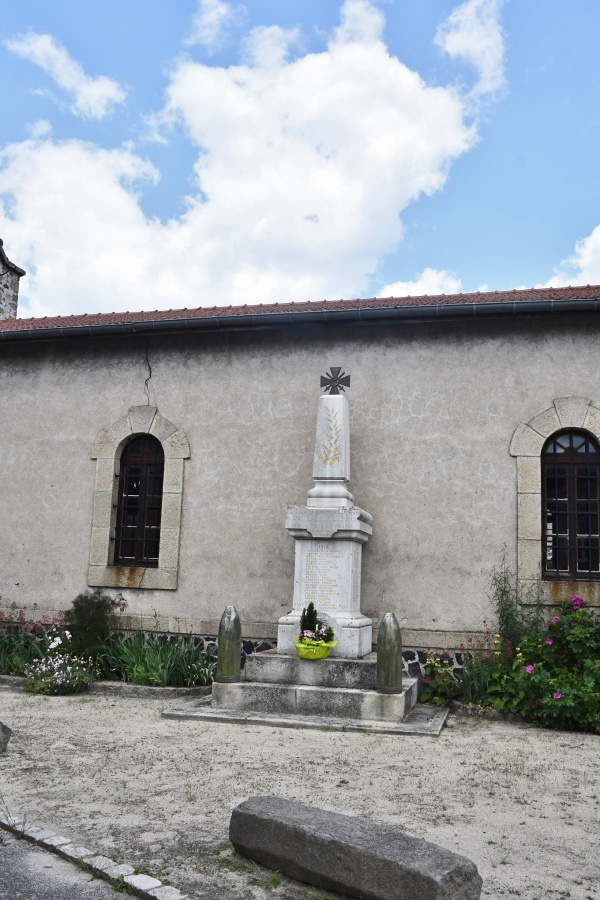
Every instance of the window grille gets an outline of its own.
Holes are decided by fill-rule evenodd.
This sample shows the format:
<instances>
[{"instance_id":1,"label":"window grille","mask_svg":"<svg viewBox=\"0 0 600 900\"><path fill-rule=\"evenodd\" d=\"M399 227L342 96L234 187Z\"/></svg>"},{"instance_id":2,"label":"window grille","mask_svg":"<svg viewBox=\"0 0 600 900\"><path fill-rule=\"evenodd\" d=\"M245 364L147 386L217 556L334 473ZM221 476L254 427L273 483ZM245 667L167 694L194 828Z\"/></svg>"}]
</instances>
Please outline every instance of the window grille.
<instances>
[{"instance_id":1,"label":"window grille","mask_svg":"<svg viewBox=\"0 0 600 900\"><path fill-rule=\"evenodd\" d=\"M164 453L160 442L151 435L145 434L130 438L122 451L120 462L114 556L114 565L158 567L164 468Z\"/></svg>"},{"instance_id":2,"label":"window grille","mask_svg":"<svg viewBox=\"0 0 600 900\"><path fill-rule=\"evenodd\" d=\"M595 440L587 433L571 429L552 435L544 446L541 457L543 498L542 503L542 546L543 550L542 569L544 576L552 579L593 580L600 579L599 498L598 489L600 458L600 450Z\"/></svg>"}]
</instances>

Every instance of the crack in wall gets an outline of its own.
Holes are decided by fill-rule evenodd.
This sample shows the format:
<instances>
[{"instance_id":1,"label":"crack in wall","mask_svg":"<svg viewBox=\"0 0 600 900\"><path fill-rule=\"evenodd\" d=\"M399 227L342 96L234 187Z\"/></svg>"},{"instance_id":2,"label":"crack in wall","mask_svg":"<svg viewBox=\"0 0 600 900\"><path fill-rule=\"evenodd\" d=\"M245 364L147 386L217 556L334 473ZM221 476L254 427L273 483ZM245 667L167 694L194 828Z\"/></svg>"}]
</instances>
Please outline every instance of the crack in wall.
<instances>
[{"instance_id":1,"label":"crack in wall","mask_svg":"<svg viewBox=\"0 0 600 900\"><path fill-rule=\"evenodd\" d=\"M145 342L145 361L148 368L148 375L144 382L144 392L147 398L147 405L150 406L151 404L150 393L150 388L149 384L152 377L152 369L149 357L149 345L148 340L145 336L144 340Z\"/></svg>"}]
</instances>

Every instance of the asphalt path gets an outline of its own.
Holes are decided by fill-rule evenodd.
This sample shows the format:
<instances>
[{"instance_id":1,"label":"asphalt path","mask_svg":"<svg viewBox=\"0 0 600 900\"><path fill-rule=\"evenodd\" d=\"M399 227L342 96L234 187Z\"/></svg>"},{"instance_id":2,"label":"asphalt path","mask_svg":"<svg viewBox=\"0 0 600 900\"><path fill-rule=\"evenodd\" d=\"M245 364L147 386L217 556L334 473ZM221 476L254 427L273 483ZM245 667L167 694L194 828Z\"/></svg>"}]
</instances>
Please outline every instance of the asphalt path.
<instances>
[{"instance_id":1,"label":"asphalt path","mask_svg":"<svg viewBox=\"0 0 600 900\"><path fill-rule=\"evenodd\" d=\"M16 838L6 831L0 831L0 900L112 900L130 895L118 893L105 881L95 877L89 872L81 869L76 865L25 840Z\"/></svg>"}]
</instances>

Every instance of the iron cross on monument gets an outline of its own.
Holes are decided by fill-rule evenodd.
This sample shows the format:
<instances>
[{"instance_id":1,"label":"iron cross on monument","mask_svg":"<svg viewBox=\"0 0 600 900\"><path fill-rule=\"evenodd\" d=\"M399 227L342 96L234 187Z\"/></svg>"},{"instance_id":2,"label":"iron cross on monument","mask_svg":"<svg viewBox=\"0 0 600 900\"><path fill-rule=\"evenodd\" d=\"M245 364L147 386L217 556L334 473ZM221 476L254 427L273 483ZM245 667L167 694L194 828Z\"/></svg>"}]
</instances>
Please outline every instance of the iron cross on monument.
<instances>
[{"instance_id":1,"label":"iron cross on monument","mask_svg":"<svg viewBox=\"0 0 600 900\"><path fill-rule=\"evenodd\" d=\"M344 392L346 387L350 387L350 375L343 372L341 367L330 367L330 371L324 376L320 376L320 386L325 389L325 393L332 395L338 395Z\"/></svg>"}]
</instances>

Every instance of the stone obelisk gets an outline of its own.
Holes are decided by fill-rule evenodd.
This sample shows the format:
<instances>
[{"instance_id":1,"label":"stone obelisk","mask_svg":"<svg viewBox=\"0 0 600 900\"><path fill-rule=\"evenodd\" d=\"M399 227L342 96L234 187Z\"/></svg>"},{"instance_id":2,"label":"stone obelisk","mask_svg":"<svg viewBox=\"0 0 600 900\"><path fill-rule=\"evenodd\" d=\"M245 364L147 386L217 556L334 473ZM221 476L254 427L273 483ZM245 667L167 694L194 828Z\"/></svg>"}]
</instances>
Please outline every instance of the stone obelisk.
<instances>
[{"instance_id":1,"label":"stone obelisk","mask_svg":"<svg viewBox=\"0 0 600 900\"><path fill-rule=\"evenodd\" d=\"M306 506L288 508L286 528L295 541L295 566L293 610L278 621L278 653L295 653L294 638L298 635L301 612L312 601L322 619L332 626L339 645L333 649L332 655L347 658L361 658L372 651L372 620L362 615L360 608L362 547L372 533L372 516L354 504L354 496L349 492L350 470L350 447L349 404L342 391L350 385L350 377L339 367L331 367L330 372L320 378L325 393L319 397L313 471L314 487L309 491Z\"/></svg>"}]
</instances>

